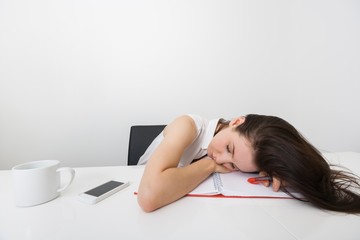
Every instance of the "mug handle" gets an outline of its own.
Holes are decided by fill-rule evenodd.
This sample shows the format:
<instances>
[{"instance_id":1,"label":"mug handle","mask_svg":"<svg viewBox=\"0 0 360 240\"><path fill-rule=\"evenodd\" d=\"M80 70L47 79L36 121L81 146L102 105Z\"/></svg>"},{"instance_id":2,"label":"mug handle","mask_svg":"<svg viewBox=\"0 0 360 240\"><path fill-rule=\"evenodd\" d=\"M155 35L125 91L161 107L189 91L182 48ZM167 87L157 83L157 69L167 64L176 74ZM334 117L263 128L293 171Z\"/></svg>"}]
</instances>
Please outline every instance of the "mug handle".
<instances>
[{"instance_id":1,"label":"mug handle","mask_svg":"<svg viewBox=\"0 0 360 240\"><path fill-rule=\"evenodd\" d=\"M69 182L64 186L57 190L57 192L61 193L63 191L71 184L74 178L75 174L75 170L69 167L63 167L56 170L58 172L65 171L69 172L71 177L70 178Z\"/></svg>"}]
</instances>

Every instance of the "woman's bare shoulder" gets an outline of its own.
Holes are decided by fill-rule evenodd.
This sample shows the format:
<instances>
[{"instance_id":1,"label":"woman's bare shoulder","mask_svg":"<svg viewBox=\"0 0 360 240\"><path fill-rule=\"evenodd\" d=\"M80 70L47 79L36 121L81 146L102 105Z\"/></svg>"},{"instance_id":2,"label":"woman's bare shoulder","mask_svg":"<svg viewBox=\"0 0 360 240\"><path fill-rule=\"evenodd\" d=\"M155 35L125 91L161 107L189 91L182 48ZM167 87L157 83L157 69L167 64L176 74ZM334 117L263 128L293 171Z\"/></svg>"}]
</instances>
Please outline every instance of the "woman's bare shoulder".
<instances>
[{"instance_id":1,"label":"woman's bare shoulder","mask_svg":"<svg viewBox=\"0 0 360 240\"><path fill-rule=\"evenodd\" d=\"M177 140L182 139L186 142L189 143L196 137L197 131L195 123L192 117L188 115L181 115L173 120L170 124L167 125L164 131L164 137L167 138L172 137L170 138L179 139Z\"/></svg>"},{"instance_id":2,"label":"woman's bare shoulder","mask_svg":"<svg viewBox=\"0 0 360 240\"><path fill-rule=\"evenodd\" d=\"M176 130L186 131L187 133L192 131L192 132L196 131L196 126L194 121L192 117L188 115L181 115L174 119L171 123L166 126L165 130L165 134L169 131L178 131Z\"/></svg>"}]
</instances>

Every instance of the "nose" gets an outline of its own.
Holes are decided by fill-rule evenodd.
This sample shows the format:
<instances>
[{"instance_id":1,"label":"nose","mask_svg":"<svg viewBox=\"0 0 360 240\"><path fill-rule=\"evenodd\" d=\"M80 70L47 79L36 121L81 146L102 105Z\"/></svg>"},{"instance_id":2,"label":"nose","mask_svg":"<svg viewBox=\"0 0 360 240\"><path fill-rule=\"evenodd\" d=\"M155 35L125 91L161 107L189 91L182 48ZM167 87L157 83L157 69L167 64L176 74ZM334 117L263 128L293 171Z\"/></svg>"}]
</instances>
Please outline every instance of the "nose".
<instances>
[{"instance_id":1,"label":"nose","mask_svg":"<svg viewBox=\"0 0 360 240\"><path fill-rule=\"evenodd\" d=\"M224 166L225 167L230 170L234 170L233 164L231 160L229 160L228 156L227 156L223 154L224 155L214 154L213 152L212 157L212 159L218 164L220 164Z\"/></svg>"},{"instance_id":2,"label":"nose","mask_svg":"<svg viewBox=\"0 0 360 240\"><path fill-rule=\"evenodd\" d=\"M209 157L215 161L216 161L216 157L214 153L212 152L208 152L207 155L208 153L208 157Z\"/></svg>"},{"instance_id":3,"label":"nose","mask_svg":"<svg viewBox=\"0 0 360 240\"><path fill-rule=\"evenodd\" d=\"M212 153L212 157L214 161L215 159L216 163L220 164L224 164L230 162L227 160L229 160L227 156L225 154L221 153Z\"/></svg>"}]
</instances>

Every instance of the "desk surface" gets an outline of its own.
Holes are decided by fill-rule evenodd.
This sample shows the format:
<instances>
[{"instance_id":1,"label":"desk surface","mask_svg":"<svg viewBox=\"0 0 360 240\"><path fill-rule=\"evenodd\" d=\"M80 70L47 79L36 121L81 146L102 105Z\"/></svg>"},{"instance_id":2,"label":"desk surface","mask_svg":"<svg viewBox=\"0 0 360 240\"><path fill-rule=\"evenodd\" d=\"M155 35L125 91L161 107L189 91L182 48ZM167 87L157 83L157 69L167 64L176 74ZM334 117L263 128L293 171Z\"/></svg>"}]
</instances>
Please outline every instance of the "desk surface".
<instances>
[{"instance_id":1,"label":"desk surface","mask_svg":"<svg viewBox=\"0 0 360 240\"><path fill-rule=\"evenodd\" d=\"M26 208L16 208L13 200L11 171L0 171L0 240L27 240L32 239L36 240L101 239L185 239L191 237L199 237L209 239L240 239L245 240L262 239L304 239L308 240L329 239L356 240L360 239L360 216L335 213L317 209L305 203L290 199L230 199L185 197L170 205L151 213L145 213L139 208L134 191L136 191L143 171L143 167L133 166L120 166L116 167L104 167L76 168L76 177L70 188L57 199L42 205ZM95 205L89 205L79 202L75 197L80 193L111 179L130 181L130 186L114 195ZM354 171L360 174L360 153L340 153L332 156L333 160L340 162Z\"/></svg>"}]
</instances>

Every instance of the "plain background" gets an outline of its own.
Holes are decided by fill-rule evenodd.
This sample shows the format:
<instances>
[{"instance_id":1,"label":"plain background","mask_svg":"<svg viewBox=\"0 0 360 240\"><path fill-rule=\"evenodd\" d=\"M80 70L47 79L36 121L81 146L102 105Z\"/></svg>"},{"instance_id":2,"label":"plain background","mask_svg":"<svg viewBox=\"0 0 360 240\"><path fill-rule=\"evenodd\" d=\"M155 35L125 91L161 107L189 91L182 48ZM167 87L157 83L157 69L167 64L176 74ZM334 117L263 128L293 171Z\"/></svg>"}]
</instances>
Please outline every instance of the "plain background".
<instances>
[{"instance_id":1,"label":"plain background","mask_svg":"<svg viewBox=\"0 0 360 240\"><path fill-rule=\"evenodd\" d=\"M309 140L318 148L325 151L360 151L360 108L360 1L313 0L303 1L273 0L246 1L234 0L173 1L169 0L60 0L0 0L0 169L8 169L22 162L45 159L59 159L63 166L81 166L126 165L129 129L133 124L166 124L180 114L195 113L210 118L221 117L230 118L251 113L277 115L289 121Z\"/></svg>"}]
</instances>

